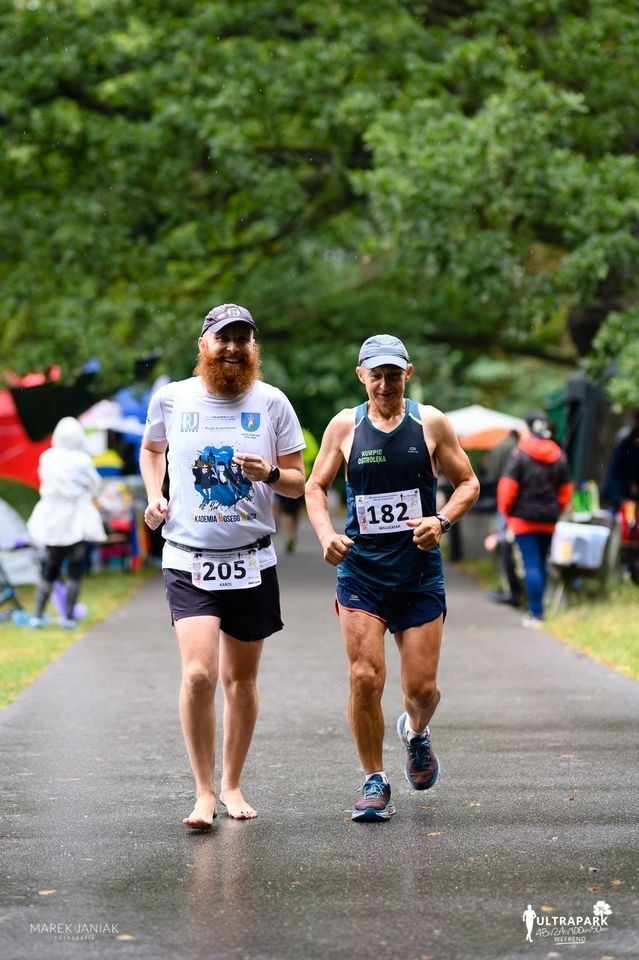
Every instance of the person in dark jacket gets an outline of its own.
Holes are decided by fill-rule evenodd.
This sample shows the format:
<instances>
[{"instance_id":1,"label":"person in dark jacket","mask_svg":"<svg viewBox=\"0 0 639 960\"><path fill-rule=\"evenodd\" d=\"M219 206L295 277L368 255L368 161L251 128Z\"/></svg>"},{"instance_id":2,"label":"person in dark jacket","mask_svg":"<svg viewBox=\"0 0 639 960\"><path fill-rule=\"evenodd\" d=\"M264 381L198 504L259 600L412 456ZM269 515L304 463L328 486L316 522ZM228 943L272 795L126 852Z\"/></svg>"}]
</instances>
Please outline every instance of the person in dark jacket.
<instances>
[{"instance_id":1,"label":"person in dark jacket","mask_svg":"<svg viewBox=\"0 0 639 960\"><path fill-rule=\"evenodd\" d=\"M490 593L491 599L496 602L510 605L519 608L523 599L523 585L519 576L515 559L515 544L513 535L507 528L506 519L503 514L497 513L497 529L493 537L499 562L501 582L500 588ZM520 440L519 430L511 430L506 437L491 450L488 456L486 474L488 484L494 484L495 496L499 479L503 474L512 452Z\"/></svg>"},{"instance_id":2,"label":"person in dark jacket","mask_svg":"<svg viewBox=\"0 0 639 960\"><path fill-rule=\"evenodd\" d=\"M554 440L547 416L543 411L534 411L525 417L527 429L512 453L497 488L498 511L506 517L509 530L514 534L524 565L524 575L529 611L522 621L524 626L540 628L544 615L544 596L547 580L547 563L553 531L560 516L570 504L573 491L566 455Z\"/></svg>"},{"instance_id":3,"label":"person in dark jacket","mask_svg":"<svg viewBox=\"0 0 639 960\"><path fill-rule=\"evenodd\" d=\"M616 512L624 502L630 500L639 501L639 409L634 413L632 422L619 433L611 457L602 489L602 497L611 504L612 508Z\"/></svg>"}]
</instances>

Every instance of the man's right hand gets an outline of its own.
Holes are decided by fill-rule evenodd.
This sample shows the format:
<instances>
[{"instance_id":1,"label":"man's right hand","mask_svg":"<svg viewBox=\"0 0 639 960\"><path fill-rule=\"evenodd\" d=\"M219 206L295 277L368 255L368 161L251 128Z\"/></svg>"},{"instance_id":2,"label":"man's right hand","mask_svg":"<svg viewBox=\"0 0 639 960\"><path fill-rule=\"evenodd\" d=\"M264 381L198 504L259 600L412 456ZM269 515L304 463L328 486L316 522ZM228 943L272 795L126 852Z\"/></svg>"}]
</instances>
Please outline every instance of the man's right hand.
<instances>
[{"instance_id":1,"label":"man's right hand","mask_svg":"<svg viewBox=\"0 0 639 960\"><path fill-rule=\"evenodd\" d=\"M331 565L336 566L346 557L355 542L345 535L334 532L321 539L324 558Z\"/></svg>"},{"instance_id":2,"label":"man's right hand","mask_svg":"<svg viewBox=\"0 0 639 960\"><path fill-rule=\"evenodd\" d=\"M144 520L147 526L152 530L157 529L166 518L168 506L167 500L163 497L160 497L155 500L149 502L144 514Z\"/></svg>"}]
</instances>

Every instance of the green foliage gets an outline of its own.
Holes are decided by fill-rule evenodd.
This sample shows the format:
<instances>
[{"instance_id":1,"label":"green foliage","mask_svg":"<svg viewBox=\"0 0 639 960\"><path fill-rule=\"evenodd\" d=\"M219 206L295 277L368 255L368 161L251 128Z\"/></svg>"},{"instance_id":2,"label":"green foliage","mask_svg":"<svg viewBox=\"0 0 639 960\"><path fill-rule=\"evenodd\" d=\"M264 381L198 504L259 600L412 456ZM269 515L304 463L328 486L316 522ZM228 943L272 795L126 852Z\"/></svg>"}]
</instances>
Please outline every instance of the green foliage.
<instances>
[{"instance_id":1,"label":"green foliage","mask_svg":"<svg viewBox=\"0 0 639 960\"><path fill-rule=\"evenodd\" d=\"M622 313L616 312L610 313L599 330L594 342L594 351L586 365L586 370L593 378L602 382L605 386L617 412L632 408L639 409L639 309L635 308Z\"/></svg>"},{"instance_id":2,"label":"green foliage","mask_svg":"<svg viewBox=\"0 0 639 960\"><path fill-rule=\"evenodd\" d=\"M639 27L634 0L494 0L421 3L379 0L372 16L369 2L173 0L159 6L144 0L18 0L0 11L0 244L0 353L19 372L58 361L70 379L93 354L101 358L105 391L130 379L133 358L160 345L168 374L182 377L191 371L200 319L215 301L247 302L258 319L267 370L290 394L308 426L318 433L330 413L359 396L352 372L360 339L383 329L399 334L426 365L418 374L431 397L487 399L480 382L465 375L487 352L498 363L529 356L567 370L592 352L593 337L612 310L622 315L636 306L639 172L636 156L636 122L639 94ZM626 372L617 367L620 397Z\"/></svg>"}]
</instances>

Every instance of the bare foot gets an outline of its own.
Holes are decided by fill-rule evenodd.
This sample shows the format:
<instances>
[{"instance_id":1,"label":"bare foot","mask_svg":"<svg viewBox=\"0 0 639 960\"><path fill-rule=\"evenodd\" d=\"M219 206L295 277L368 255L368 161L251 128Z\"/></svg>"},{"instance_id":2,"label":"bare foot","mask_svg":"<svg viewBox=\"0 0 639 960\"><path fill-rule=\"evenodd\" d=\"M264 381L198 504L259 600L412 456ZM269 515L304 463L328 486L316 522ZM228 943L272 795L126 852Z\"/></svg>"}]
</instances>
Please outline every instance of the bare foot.
<instances>
[{"instance_id":1,"label":"bare foot","mask_svg":"<svg viewBox=\"0 0 639 960\"><path fill-rule=\"evenodd\" d=\"M241 789L237 788L236 789L224 790L220 792L220 801L227 809L228 814L233 818L240 820L254 819L258 816L258 812L249 804L244 800Z\"/></svg>"},{"instance_id":2,"label":"bare foot","mask_svg":"<svg viewBox=\"0 0 639 960\"><path fill-rule=\"evenodd\" d=\"M183 824L190 829L201 830L210 830L212 826L212 822L216 815L216 799L214 794L206 794L197 798L194 808L190 815L183 819Z\"/></svg>"}]
</instances>

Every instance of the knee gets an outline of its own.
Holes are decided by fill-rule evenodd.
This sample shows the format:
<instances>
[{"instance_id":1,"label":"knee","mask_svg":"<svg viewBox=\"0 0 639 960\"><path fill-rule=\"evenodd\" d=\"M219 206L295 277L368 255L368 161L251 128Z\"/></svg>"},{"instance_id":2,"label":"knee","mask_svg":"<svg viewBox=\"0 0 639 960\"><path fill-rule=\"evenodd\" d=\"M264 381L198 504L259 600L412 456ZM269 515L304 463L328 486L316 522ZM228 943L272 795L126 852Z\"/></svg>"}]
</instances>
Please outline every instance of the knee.
<instances>
[{"instance_id":1,"label":"knee","mask_svg":"<svg viewBox=\"0 0 639 960\"><path fill-rule=\"evenodd\" d=\"M211 696L214 692L217 678L215 674L205 666L201 664L191 664L184 668L182 682L183 689L189 696L198 697L206 697Z\"/></svg>"},{"instance_id":2,"label":"knee","mask_svg":"<svg viewBox=\"0 0 639 960\"><path fill-rule=\"evenodd\" d=\"M384 688L385 680L385 670L383 666L369 660L356 660L350 664L349 674L350 686L352 691L362 696L371 697L381 697Z\"/></svg>"},{"instance_id":3,"label":"knee","mask_svg":"<svg viewBox=\"0 0 639 960\"><path fill-rule=\"evenodd\" d=\"M417 707L421 709L433 708L437 706L441 698L441 692L435 680L423 680L413 679L408 682L404 691L405 697Z\"/></svg>"},{"instance_id":4,"label":"knee","mask_svg":"<svg viewBox=\"0 0 639 960\"><path fill-rule=\"evenodd\" d=\"M223 673L221 676L221 683L226 699L232 700L237 703L250 703L257 697L257 685L255 677L251 676L238 676L231 673Z\"/></svg>"}]
</instances>

